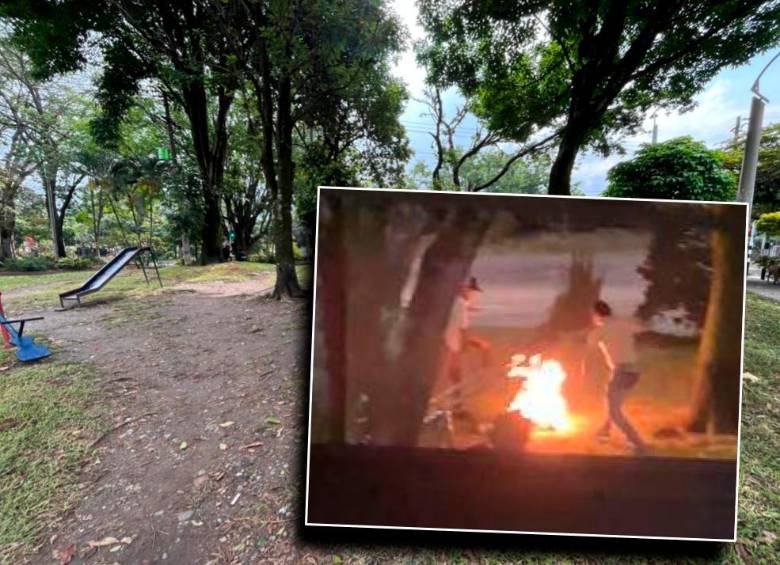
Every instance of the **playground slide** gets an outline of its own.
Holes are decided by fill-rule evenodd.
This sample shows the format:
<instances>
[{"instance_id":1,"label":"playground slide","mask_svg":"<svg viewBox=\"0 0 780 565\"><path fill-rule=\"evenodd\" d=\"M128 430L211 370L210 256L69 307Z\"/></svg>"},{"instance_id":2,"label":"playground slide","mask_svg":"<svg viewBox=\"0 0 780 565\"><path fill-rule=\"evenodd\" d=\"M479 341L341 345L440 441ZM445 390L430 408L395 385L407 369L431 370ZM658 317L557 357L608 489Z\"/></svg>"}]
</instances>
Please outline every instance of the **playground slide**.
<instances>
[{"instance_id":1,"label":"playground slide","mask_svg":"<svg viewBox=\"0 0 780 565\"><path fill-rule=\"evenodd\" d=\"M110 281L116 274L141 253L150 251L150 247L128 247L119 252L110 262L105 265L92 276L79 288L64 292L59 295L61 304L64 309L64 300L75 300L80 303L80 298L85 295L98 291Z\"/></svg>"}]
</instances>

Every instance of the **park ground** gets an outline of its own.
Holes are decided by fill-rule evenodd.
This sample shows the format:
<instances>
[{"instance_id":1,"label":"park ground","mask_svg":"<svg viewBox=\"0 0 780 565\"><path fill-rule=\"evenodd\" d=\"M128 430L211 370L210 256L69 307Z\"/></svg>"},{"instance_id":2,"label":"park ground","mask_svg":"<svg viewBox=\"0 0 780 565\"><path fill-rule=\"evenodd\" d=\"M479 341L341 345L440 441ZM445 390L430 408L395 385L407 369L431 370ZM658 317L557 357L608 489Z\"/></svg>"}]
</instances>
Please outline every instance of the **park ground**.
<instances>
[{"instance_id":1,"label":"park ground","mask_svg":"<svg viewBox=\"0 0 780 565\"><path fill-rule=\"evenodd\" d=\"M22 367L8 352L0 352L0 557L2 563L434 563L605 563L714 562L771 563L780 561L780 417L780 303L748 294L743 403L738 543L714 548L705 544L678 546L591 540L547 541L543 538L461 538L365 535L357 546L335 536L302 537L302 477L308 371L308 303L265 298L275 275L271 265L229 263L210 267L168 267L161 270L165 288L146 287L140 272L124 273L79 309L57 312L57 293L83 282L86 272L0 277L3 302L10 316L40 314L47 318L31 327L55 353L46 361Z\"/></svg>"}]
</instances>

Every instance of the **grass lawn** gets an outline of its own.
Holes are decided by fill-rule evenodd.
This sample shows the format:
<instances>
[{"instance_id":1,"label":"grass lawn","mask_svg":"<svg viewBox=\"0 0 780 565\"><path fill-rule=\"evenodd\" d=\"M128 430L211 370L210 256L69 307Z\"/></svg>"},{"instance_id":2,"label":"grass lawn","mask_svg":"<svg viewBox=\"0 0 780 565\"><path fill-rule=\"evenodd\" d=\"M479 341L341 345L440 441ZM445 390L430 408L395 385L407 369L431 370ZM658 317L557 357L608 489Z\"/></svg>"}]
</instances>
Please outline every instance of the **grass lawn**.
<instances>
[{"instance_id":1,"label":"grass lawn","mask_svg":"<svg viewBox=\"0 0 780 565\"><path fill-rule=\"evenodd\" d=\"M11 274L0 276L0 292L10 294L3 301L9 313L25 310L43 309L59 307L58 293L80 287L95 271L72 271L70 272L31 274ZM230 262L204 266L169 266L160 268L160 274L164 287L168 288L183 283L240 282L262 274L274 275L275 268L273 264L246 262ZM86 301L100 299L109 300L127 295L138 296L159 290L154 271L147 271L150 278L150 284L146 285L141 271L133 266L124 269L98 293L85 299ZM309 266L298 266L298 273L302 286L307 287L310 270Z\"/></svg>"},{"instance_id":2,"label":"grass lawn","mask_svg":"<svg viewBox=\"0 0 780 565\"><path fill-rule=\"evenodd\" d=\"M11 563L11 556L20 550L33 548L40 540L38 535L74 503L78 495L77 474L90 452L90 444L101 431L102 427L91 370L86 365L45 361L37 364L23 365L16 363L12 352L0 349L0 443L0 562Z\"/></svg>"}]
</instances>

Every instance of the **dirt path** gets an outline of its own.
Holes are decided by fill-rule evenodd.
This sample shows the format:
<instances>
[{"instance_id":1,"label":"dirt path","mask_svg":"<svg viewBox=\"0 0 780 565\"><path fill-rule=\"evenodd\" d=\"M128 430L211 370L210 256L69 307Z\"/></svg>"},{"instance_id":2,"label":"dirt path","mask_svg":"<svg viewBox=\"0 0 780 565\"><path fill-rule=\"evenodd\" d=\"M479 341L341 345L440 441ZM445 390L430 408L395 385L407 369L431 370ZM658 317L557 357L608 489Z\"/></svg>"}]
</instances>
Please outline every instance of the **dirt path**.
<instances>
[{"instance_id":1,"label":"dirt path","mask_svg":"<svg viewBox=\"0 0 780 565\"><path fill-rule=\"evenodd\" d=\"M269 284L264 276L247 283L189 285L137 300L94 301L82 308L61 312L46 311L46 321L35 327L55 344L57 358L91 362L97 369L112 430L98 443L97 455L83 471L84 499L52 535L32 562L52 564L54 553L75 544L77 552L71 563L215 563L296 562L306 557L292 540L300 511L297 478L300 468L299 448L304 440L302 391L309 372L300 349L304 344L305 304L266 300L253 291ZM120 542L91 549L88 543L113 537Z\"/></svg>"}]
</instances>

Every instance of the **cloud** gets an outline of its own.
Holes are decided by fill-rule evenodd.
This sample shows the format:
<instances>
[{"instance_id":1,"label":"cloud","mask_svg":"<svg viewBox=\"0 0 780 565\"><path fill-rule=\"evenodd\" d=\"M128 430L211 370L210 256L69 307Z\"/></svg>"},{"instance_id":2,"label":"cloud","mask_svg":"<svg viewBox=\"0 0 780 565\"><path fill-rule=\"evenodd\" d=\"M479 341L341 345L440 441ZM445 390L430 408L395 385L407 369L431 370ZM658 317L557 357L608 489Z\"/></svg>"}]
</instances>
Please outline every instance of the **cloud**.
<instances>
[{"instance_id":1,"label":"cloud","mask_svg":"<svg viewBox=\"0 0 780 565\"><path fill-rule=\"evenodd\" d=\"M425 69L418 65L413 48L414 42L425 37L425 31L417 21L418 9L415 0L393 0L390 4L390 9L399 19L406 29L406 48L392 67L392 73L403 80L406 84L411 96L418 97L422 96L426 75Z\"/></svg>"}]
</instances>

